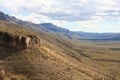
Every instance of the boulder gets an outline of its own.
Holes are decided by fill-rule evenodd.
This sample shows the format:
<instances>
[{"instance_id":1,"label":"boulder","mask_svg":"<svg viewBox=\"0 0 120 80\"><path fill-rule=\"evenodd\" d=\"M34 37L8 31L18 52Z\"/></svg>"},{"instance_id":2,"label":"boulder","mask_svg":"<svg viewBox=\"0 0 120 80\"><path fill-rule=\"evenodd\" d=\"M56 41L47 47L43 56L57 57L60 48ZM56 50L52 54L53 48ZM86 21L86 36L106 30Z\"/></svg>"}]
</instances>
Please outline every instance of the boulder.
<instances>
[{"instance_id":1,"label":"boulder","mask_svg":"<svg viewBox=\"0 0 120 80\"><path fill-rule=\"evenodd\" d=\"M42 46L42 42L41 38L38 38L38 45L39 43L41 48Z\"/></svg>"},{"instance_id":2,"label":"boulder","mask_svg":"<svg viewBox=\"0 0 120 80\"><path fill-rule=\"evenodd\" d=\"M23 46L21 47L25 49L29 47L30 42L30 38L28 37L22 37L21 40L20 44L21 43L20 45Z\"/></svg>"},{"instance_id":3,"label":"boulder","mask_svg":"<svg viewBox=\"0 0 120 80\"><path fill-rule=\"evenodd\" d=\"M29 47L30 41L31 39L28 37L20 36L16 38L16 47L15 45L16 49L25 49Z\"/></svg>"},{"instance_id":4,"label":"boulder","mask_svg":"<svg viewBox=\"0 0 120 80\"><path fill-rule=\"evenodd\" d=\"M32 43L32 47L33 45L35 48L39 48L42 47L42 42L41 38L40 38L37 36L32 35L28 35L28 38L29 36L32 40L31 45Z\"/></svg>"},{"instance_id":5,"label":"boulder","mask_svg":"<svg viewBox=\"0 0 120 80\"><path fill-rule=\"evenodd\" d=\"M26 37L25 42L25 47L28 48L30 43L30 38L28 37Z\"/></svg>"},{"instance_id":6,"label":"boulder","mask_svg":"<svg viewBox=\"0 0 120 80\"><path fill-rule=\"evenodd\" d=\"M0 80L5 80L5 72L1 67L0 70Z\"/></svg>"}]
</instances>

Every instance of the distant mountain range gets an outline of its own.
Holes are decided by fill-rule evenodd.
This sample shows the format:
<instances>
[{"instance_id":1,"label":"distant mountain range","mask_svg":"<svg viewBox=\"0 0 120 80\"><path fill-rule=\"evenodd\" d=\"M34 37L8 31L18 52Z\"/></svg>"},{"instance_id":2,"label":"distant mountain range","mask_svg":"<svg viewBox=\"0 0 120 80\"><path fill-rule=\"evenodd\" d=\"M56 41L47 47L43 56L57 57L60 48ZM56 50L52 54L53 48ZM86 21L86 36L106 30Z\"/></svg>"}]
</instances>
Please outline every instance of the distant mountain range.
<instances>
[{"instance_id":1,"label":"distant mountain range","mask_svg":"<svg viewBox=\"0 0 120 80\"><path fill-rule=\"evenodd\" d=\"M59 37L65 38L68 39L75 41L83 40L94 41L120 41L120 33L95 33L81 32L82 31L77 32L71 31L67 29L59 27L51 23L46 23L36 24L28 21L24 21L16 18L17 17L10 16L7 14L2 13L4 12L0 12L0 20L2 20L17 24L18 24L30 29L33 29L40 33L44 33L53 34Z\"/></svg>"}]
</instances>

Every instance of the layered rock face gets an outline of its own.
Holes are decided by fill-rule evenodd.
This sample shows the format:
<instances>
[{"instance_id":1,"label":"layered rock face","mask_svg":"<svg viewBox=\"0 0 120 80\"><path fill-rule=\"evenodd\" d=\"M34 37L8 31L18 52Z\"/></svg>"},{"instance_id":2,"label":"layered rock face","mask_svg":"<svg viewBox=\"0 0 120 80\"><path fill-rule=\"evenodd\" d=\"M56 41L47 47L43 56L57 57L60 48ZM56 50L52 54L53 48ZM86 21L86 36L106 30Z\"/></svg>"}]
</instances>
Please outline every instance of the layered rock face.
<instances>
[{"instance_id":1,"label":"layered rock face","mask_svg":"<svg viewBox=\"0 0 120 80\"><path fill-rule=\"evenodd\" d=\"M17 49L25 49L29 47L30 45L30 43L34 43L35 44L32 46L36 46L36 48L39 43L40 43L41 46L41 42L39 38L38 40L37 37L31 35L27 36L14 36L6 32L0 32L0 38L1 44L3 44L10 47L13 47ZM34 42L30 42L33 40L31 39L35 37L36 39L35 38Z\"/></svg>"},{"instance_id":2,"label":"layered rock face","mask_svg":"<svg viewBox=\"0 0 120 80\"><path fill-rule=\"evenodd\" d=\"M1 44L17 49L25 49L29 47L29 46L33 46L33 47L37 48L42 46L42 42L40 38L34 35L29 35L19 36L15 35L17 36L13 35L12 35L7 32L1 32L0 30L0 44Z\"/></svg>"}]
</instances>

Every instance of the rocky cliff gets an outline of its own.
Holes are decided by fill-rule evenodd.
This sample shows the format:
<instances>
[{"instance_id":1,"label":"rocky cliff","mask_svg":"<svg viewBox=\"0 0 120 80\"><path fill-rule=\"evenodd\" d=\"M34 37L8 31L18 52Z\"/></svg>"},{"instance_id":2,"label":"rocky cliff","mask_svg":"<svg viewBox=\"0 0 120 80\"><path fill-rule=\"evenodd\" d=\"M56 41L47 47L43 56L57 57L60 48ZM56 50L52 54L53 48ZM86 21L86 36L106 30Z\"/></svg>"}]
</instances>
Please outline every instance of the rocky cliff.
<instances>
[{"instance_id":1,"label":"rocky cliff","mask_svg":"<svg viewBox=\"0 0 120 80\"><path fill-rule=\"evenodd\" d=\"M20 36L14 36L6 32L0 32L0 36L1 44L11 47L13 47L17 49L25 49L29 47L30 41L31 40L30 37Z\"/></svg>"},{"instance_id":2,"label":"rocky cliff","mask_svg":"<svg viewBox=\"0 0 120 80\"><path fill-rule=\"evenodd\" d=\"M35 33L34 33L30 31L29 30L27 31L27 30L23 28L21 30L21 28L19 25L17 28L13 27L17 25L16 24L10 25L12 23L8 23L1 21L0 22L0 26L1 24L0 29L0 44L5 46L8 47L14 48L17 49L25 49L31 46L31 47L35 47L42 46L42 42L39 36L35 35ZM31 34L29 34L28 35L28 31L31 32ZM5 27L8 26L9 25L9 27ZM8 28L7 30L5 29ZM13 29L14 28L16 29Z\"/></svg>"}]
</instances>

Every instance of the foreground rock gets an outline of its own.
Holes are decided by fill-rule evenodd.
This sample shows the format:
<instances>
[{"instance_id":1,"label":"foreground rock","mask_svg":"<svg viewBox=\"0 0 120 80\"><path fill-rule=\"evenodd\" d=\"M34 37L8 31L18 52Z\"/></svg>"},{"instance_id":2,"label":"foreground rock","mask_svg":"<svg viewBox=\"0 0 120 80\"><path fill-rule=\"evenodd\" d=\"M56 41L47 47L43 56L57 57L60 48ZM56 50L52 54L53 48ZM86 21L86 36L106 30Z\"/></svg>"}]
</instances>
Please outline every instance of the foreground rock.
<instances>
[{"instance_id":1,"label":"foreground rock","mask_svg":"<svg viewBox=\"0 0 120 80\"><path fill-rule=\"evenodd\" d=\"M0 80L6 80L5 77L5 72L1 67L0 69Z\"/></svg>"}]
</instances>

